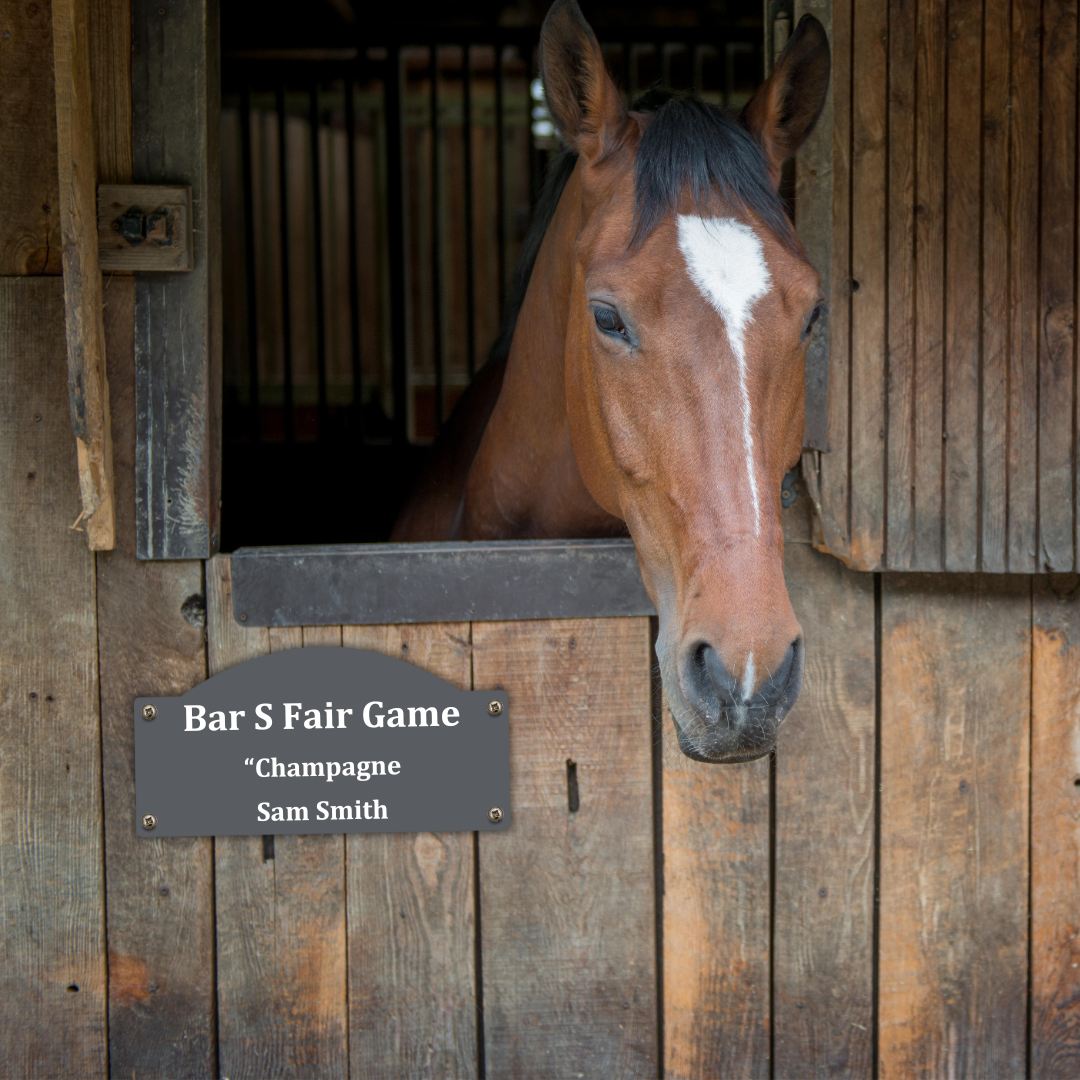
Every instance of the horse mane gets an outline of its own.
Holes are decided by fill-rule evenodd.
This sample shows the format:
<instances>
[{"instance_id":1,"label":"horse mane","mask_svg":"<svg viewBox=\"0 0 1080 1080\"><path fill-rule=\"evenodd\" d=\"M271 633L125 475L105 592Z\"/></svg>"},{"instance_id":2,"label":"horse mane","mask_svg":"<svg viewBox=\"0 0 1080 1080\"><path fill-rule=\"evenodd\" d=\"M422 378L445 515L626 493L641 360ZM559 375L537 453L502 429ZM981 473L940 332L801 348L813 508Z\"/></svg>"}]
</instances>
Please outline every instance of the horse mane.
<instances>
[{"instance_id":1,"label":"horse mane","mask_svg":"<svg viewBox=\"0 0 1080 1080\"><path fill-rule=\"evenodd\" d=\"M770 182L764 151L733 115L696 97L652 88L634 102L633 111L651 114L638 147L635 164L636 210L631 247L641 244L665 217L676 212L687 190L701 213L717 193L726 204L751 212L771 228L784 243L793 247L798 243L782 199ZM567 148L549 163L541 192L515 268L501 332L489 355L489 362L506 361L537 255L564 189L577 164L578 154Z\"/></svg>"}]
</instances>

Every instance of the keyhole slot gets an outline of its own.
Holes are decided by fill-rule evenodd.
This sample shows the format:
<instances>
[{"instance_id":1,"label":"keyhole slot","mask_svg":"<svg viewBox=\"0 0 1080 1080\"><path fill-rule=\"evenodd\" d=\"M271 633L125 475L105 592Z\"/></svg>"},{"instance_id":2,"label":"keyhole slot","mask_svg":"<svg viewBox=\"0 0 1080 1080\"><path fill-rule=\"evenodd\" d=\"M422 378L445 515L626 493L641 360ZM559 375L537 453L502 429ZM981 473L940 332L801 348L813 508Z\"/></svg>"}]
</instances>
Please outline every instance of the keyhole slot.
<instances>
[{"instance_id":1,"label":"keyhole slot","mask_svg":"<svg viewBox=\"0 0 1080 1080\"><path fill-rule=\"evenodd\" d=\"M577 764L571 759L567 759L566 763L567 775L567 790L568 808L570 813L577 813L580 806L580 801L577 771Z\"/></svg>"}]
</instances>

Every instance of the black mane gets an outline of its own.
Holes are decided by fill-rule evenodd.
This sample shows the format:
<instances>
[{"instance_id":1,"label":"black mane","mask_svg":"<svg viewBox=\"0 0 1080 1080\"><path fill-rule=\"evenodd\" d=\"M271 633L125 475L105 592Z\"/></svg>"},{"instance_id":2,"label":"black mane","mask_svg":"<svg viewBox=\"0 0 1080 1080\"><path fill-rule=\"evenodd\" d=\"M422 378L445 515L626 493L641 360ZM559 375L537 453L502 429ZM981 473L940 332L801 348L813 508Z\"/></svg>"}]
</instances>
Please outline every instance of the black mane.
<instances>
[{"instance_id":1,"label":"black mane","mask_svg":"<svg viewBox=\"0 0 1080 1080\"><path fill-rule=\"evenodd\" d=\"M696 97L652 89L635 102L632 110L653 114L639 142L635 164L636 210L631 247L642 243L667 215L676 213L687 192L702 214L717 195L727 204L755 214L786 244L795 245L795 234L784 204L769 178L764 152L745 128L731 114ZM506 360L537 254L564 189L576 165L578 154L567 148L551 162L515 269L502 330L488 358L493 361Z\"/></svg>"}]
</instances>

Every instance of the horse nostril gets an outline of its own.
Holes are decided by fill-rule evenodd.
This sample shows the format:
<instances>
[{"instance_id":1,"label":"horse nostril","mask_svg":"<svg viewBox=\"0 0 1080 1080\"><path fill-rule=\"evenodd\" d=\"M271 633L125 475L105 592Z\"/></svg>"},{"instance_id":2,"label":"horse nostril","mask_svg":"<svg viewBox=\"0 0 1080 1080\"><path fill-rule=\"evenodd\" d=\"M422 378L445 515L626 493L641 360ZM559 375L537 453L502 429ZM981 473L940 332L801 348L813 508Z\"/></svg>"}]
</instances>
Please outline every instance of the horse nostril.
<instances>
[{"instance_id":1,"label":"horse nostril","mask_svg":"<svg viewBox=\"0 0 1080 1080\"><path fill-rule=\"evenodd\" d=\"M709 722L717 722L722 710L729 708L736 703L737 682L727 669L717 651L708 642L700 642L689 650L683 673L683 688L689 703L701 718Z\"/></svg>"}]
</instances>

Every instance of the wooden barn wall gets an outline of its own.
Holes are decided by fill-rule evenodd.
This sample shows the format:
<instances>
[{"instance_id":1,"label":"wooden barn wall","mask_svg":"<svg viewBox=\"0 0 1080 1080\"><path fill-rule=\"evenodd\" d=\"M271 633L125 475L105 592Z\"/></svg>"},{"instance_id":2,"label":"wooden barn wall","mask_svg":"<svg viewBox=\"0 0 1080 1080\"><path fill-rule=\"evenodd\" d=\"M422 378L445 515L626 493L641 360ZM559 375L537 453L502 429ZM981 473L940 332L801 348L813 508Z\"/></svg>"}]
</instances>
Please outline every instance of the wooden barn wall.
<instances>
[{"instance_id":1,"label":"wooden barn wall","mask_svg":"<svg viewBox=\"0 0 1080 1080\"><path fill-rule=\"evenodd\" d=\"M831 188L833 234L824 247L831 313L827 452L807 452L803 468L818 507L817 543L858 569L1070 573L1077 569L1076 211L1077 201L1077 5L1069 0L833 0L831 10L834 63L830 163L807 162L798 193L813 192L826 211Z\"/></svg>"},{"instance_id":2,"label":"wooden barn wall","mask_svg":"<svg viewBox=\"0 0 1080 1080\"><path fill-rule=\"evenodd\" d=\"M773 759L714 769L684 759L655 697L647 619L246 631L228 615L228 560L151 564L134 560L133 279L117 274L105 281L107 342L117 479L117 551L92 556L78 530L79 486L66 395L48 3L0 0L0 569L0 1074L57 1077L594 1077L745 1078L1076 1077L1080 1060L1080 592L1072 576L859 574L811 548L808 529L790 522L786 570L807 645L806 687ZM509 834L136 840L131 705L137 694L178 694L221 667L270 650L327 641L393 652L466 686L504 685L511 693L513 798L520 820ZM99 158L105 180L130 175L126 3L100 0L91 7ZM567 758L577 765L580 806L568 805Z\"/></svg>"}]
</instances>

